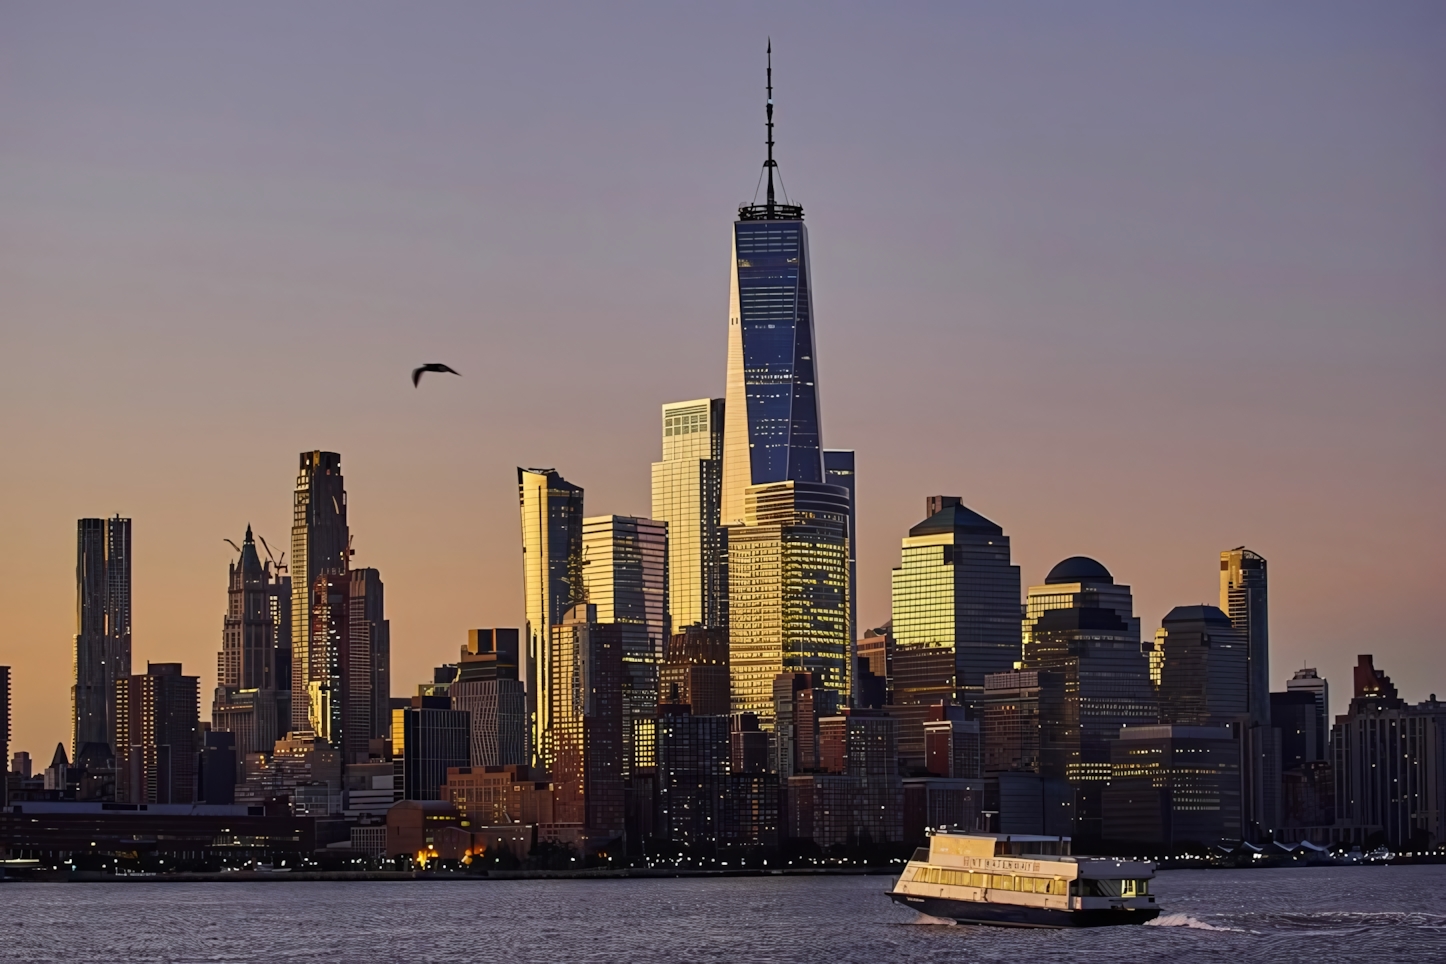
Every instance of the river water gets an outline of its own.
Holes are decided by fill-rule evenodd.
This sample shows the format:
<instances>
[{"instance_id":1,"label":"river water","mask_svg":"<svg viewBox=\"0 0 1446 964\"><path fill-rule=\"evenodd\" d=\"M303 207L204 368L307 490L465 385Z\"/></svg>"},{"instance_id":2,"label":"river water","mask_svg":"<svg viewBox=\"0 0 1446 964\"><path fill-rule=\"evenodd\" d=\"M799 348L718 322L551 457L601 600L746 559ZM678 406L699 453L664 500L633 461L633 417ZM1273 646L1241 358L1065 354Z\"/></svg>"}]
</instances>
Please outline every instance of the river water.
<instances>
[{"instance_id":1,"label":"river water","mask_svg":"<svg viewBox=\"0 0 1446 964\"><path fill-rule=\"evenodd\" d=\"M1446 865L1427 866L1175 871L1160 873L1152 889L1166 912L1153 924L1055 932L963 927L929 923L883 896L892 879L883 876L441 882L0 884L0 961L261 962L614 962L973 962L1242 962L1446 961Z\"/></svg>"}]
</instances>

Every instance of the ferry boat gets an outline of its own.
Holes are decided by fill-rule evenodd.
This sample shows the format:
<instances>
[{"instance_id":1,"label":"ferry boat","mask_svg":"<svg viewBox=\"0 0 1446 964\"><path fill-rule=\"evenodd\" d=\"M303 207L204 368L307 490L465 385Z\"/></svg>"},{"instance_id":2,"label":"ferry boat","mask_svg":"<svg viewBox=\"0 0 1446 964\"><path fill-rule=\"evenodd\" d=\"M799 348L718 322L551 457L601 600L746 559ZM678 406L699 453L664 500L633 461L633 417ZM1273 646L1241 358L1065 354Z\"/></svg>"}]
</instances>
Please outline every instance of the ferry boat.
<instances>
[{"instance_id":1,"label":"ferry boat","mask_svg":"<svg viewBox=\"0 0 1446 964\"><path fill-rule=\"evenodd\" d=\"M1147 862L1071 855L1069 837L938 832L931 837L929 847L918 849L888 895L895 901L928 916L952 920L961 924L1052 928L1142 924L1157 917L1161 912L1148 888L1155 866Z\"/></svg>"}]
</instances>

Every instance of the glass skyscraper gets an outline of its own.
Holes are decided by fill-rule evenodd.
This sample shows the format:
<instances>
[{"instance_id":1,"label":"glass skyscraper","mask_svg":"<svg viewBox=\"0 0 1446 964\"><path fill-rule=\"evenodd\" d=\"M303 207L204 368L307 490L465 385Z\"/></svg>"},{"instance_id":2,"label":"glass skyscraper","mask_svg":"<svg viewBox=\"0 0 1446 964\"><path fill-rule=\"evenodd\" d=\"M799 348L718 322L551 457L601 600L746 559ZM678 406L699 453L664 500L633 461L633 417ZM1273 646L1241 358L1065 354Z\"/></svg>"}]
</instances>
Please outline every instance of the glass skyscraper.
<instances>
[{"instance_id":1,"label":"glass skyscraper","mask_svg":"<svg viewBox=\"0 0 1446 964\"><path fill-rule=\"evenodd\" d=\"M131 520L117 516L108 519L92 518L77 521L77 629L74 641L73 730L72 756L78 757L86 743L100 743L116 749L116 682L131 675Z\"/></svg>"},{"instance_id":2,"label":"glass skyscraper","mask_svg":"<svg viewBox=\"0 0 1446 964\"><path fill-rule=\"evenodd\" d=\"M318 704L327 691L321 687L321 671L312 651L314 591L318 577L326 574L341 575L349 569L349 531L347 523L347 499L338 453L313 451L301 453L294 500L290 571L292 596L291 611L291 730L311 730L311 720L322 718L328 711Z\"/></svg>"},{"instance_id":3,"label":"glass skyscraper","mask_svg":"<svg viewBox=\"0 0 1446 964\"><path fill-rule=\"evenodd\" d=\"M595 612L596 623L616 625L622 644L623 698L623 776L654 765L654 739L659 687L659 668L670 631L668 605L668 526L663 522L639 517L611 515L583 519L582 529L582 582L586 600Z\"/></svg>"},{"instance_id":4,"label":"glass skyscraper","mask_svg":"<svg viewBox=\"0 0 1446 964\"><path fill-rule=\"evenodd\" d=\"M583 489L566 481L553 469L528 469L518 468L524 573L526 654L522 669L531 719L532 746L537 765L549 766L543 738L549 727L550 660L548 653L551 627L560 623L570 607L583 598L582 573L582 539Z\"/></svg>"},{"instance_id":5,"label":"glass skyscraper","mask_svg":"<svg viewBox=\"0 0 1446 964\"><path fill-rule=\"evenodd\" d=\"M709 628L726 628L727 620L726 530L720 526L724 407L723 399L700 399L663 405L662 461L652 464L652 518L668 524L668 599L672 625L680 630L697 624Z\"/></svg>"}]
</instances>

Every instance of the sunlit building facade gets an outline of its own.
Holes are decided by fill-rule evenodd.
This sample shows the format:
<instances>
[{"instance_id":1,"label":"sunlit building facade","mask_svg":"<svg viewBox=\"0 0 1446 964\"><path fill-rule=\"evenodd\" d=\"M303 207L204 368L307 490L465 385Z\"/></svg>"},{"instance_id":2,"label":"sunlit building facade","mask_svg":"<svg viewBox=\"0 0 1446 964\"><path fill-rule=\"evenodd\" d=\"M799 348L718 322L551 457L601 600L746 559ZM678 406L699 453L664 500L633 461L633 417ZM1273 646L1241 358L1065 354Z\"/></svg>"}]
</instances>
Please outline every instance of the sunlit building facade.
<instances>
[{"instance_id":1,"label":"sunlit building facade","mask_svg":"<svg viewBox=\"0 0 1446 964\"><path fill-rule=\"evenodd\" d=\"M857 639L859 630L857 616L857 504L855 451L851 450L826 449L823 453L825 482L846 489L848 493L850 509L848 525L849 533L849 561L850 639Z\"/></svg>"},{"instance_id":2,"label":"sunlit building facade","mask_svg":"<svg viewBox=\"0 0 1446 964\"><path fill-rule=\"evenodd\" d=\"M550 658L548 652L551 629L575 603L583 599L582 558L583 489L566 481L553 469L519 469L518 476L523 558L526 625L524 629L526 650L521 669L531 717L531 744L535 755L545 752L544 736L549 728ZM546 767L547 761L539 756L532 763Z\"/></svg>"},{"instance_id":3,"label":"sunlit building facade","mask_svg":"<svg viewBox=\"0 0 1446 964\"><path fill-rule=\"evenodd\" d=\"M709 628L727 628L726 530L720 525L724 407L723 399L699 399L663 405L662 461L652 464L652 518L668 525L668 603L673 627L699 625Z\"/></svg>"},{"instance_id":4,"label":"sunlit building facade","mask_svg":"<svg viewBox=\"0 0 1446 964\"><path fill-rule=\"evenodd\" d=\"M668 587L668 528L665 522L637 517L615 515L584 518L582 526L582 582L586 601L596 609L596 622L615 625L622 641L624 729L623 775L654 765L655 730L659 688L659 668L670 633Z\"/></svg>"},{"instance_id":5,"label":"sunlit building facade","mask_svg":"<svg viewBox=\"0 0 1446 964\"><path fill-rule=\"evenodd\" d=\"M773 678L784 672L812 673L815 688L829 690L846 700L850 681L848 529L849 506L847 490L819 483L791 481L747 487L743 523L729 528L729 586L730 608L729 647L732 713L755 713L763 729L773 729Z\"/></svg>"},{"instance_id":6,"label":"sunlit building facade","mask_svg":"<svg viewBox=\"0 0 1446 964\"><path fill-rule=\"evenodd\" d=\"M1123 620L1138 644L1140 640L1140 622L1133 612L1131 586L1116 583L1106 567L1090 557L1076 556L1064 560L1051 569L1042 585L1029 586L1027 593L1021 641L1026 649L1031 641L1033 626L1045 612L1055 609L1096 608L1112 610Z\"/></svg>"},{"instance_id":7,"label":"sunlit building facade","mask_svg":"<svg viewBox=\"0 0 1446 964\"><path fill-rule=\"evenodd\" d=\"M347 498L338 453L312 451L301 453L293 506L290 570L292 581L291 624L291 730L311 730L311 720L328 714L329 710L311 703L328 693L319 680L312 677L313 667L321 665L312 655L312 635L314 628L312 609L316 579L324 574L341 575L349 569L350 537L347 522Z\"/></svg>"},{"instance_id":8,"label":"sunlit building facade","mask_svg":"<svg viewBox=\"0 0 1446 964\"><path fill-rule=\"evenodd\" d=\"M599 623L595 606L580 603L565 613L562 622L552 627L549 652L548 729L544 734L544 754L555 788L555 815L559 822L583 825L588 849L594 849L624 834L626 804L623 771L623 647L619 626Z\"/></svg>"}]
</instances>

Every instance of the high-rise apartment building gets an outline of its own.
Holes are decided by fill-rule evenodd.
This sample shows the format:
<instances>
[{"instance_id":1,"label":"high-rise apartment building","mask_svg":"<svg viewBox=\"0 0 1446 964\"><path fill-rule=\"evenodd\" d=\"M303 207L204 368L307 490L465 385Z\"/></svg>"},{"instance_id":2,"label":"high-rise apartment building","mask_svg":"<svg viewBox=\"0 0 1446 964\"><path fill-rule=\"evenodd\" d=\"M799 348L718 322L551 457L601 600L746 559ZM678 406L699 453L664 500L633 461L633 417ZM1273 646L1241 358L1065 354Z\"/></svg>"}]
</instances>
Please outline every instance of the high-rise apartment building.
<instances>
[{"instance_id":1,"label":"high-rise apartment building","mask_svg":"<svg viewBox=\"0 0 1446 964\"><path fill-rule=\"evenodd\" d=\"M652 518L668 525L668 600L672 626L680 628L697 624L709 628L727 628L727 585L726 530L720 525L724 404L722 399L696 399L662 406L663 430L662 461L652 464Z\"/></svg>"},{"instance_id":2,"label":"high-rise apartment building","mask_svg":"<svg viewBox=\"0 0 1446 964\"><path fill-rule=\"evenodd\" d=\"M417 695L393 710L393 753L400 757L405 800L436 800L445 798L442 788L446 784L449 768L469 766L471 735L470 717L466 711L454 708L447 696Z\"/></svg>"},{"instance_id":3,"label":"high-rise apartment building","mask_svg":"<svg viewBox=\"0 0 1446 964\"><path fill-rule=\"evenodd\" d=\"M371 676L366 682L371 702L365 712L366 738L385 739L390 735L390 624L385 615L384 586L377 569L363 568L349 571L349 599L348 630L352 651L365 653ZM357 711L359 721L363 710L359 705ZM359 731L356 739L363 739Z\"/></svg>"},{"instance_id":4,"label":"high-rise apartment building","mask_svg":"<svg viewBox=\"0 0 1446 964\"><path fill-rule=\"evenodd\" d=\"M312 678L313 668L324 665L312 656L312 634L315 624L312 611L316 582L321 575L344 575L349 568L350 536L347 521L347 498L338 453L311 450L301 453L294 497L290 571L292 583L291 623L292 631L291 660L291 729L310 730L313 720L325 717L329 711L311 703L329 693L321 680Z\"/></svg>"},{"instance_id":5,"label":"high-rise apartment building","mask_svg":"<svg viewBox=\"0 0 1446 964\"><path fill-rule=\"evenodd\" d=\"M654 765L655 730L659 690L659 667L670 632L668 604L668 531L666 522L628 516L611 515L583 519L582 533L582 580L585 600L596 609L596 622L616 625L623 643L624 776Z\"/></svg>"},{"instance_id":6,"label":"high-rise apartment building","mask_svg":"<svg viewBox=\"0 0 1446 964\"><path fill-rule=\"evenodd\" d=\"M77 521L77 629L74 641L74 684L72 690L73 726L72 754L77 754L86 743L98 743L115 748L117 722L115 701L117 681L131 674L131 519L115 516L108 519L88 518Z\"/></svg>"},{"instance_id":7,"label":"high-rise apartment building","mask_svg":"<svg viewBox=\"0 0 1446 964\"><path fill-rule=\"evenodd\" d=\"M742 524L729 528L729 651L733 713L755 713L765 730L773 726L773 681L780 672L806 672L812 675L814 688L833 691L843 701L850 689L850 651L848 583L848 518L850 509L846 490L826 484L790 481L747 487Z\"/></svg>"},{"instance_id":8,"label":"high-rise apartment building","mask_svg":"<svg viewBox=\"0 0 1446 964\"><path fill-rule=\"evenodd\" d=\"M775 200L771 61L768 73L766 202L741 206L733 229L723 467L722 522L731 526L743 523L747 514L746 493L750 486L785 482L824 484L808 243L801 206Z\"/></svg>"},{"instance_id":9,"label":"high-rise apartment building","mask_svg":"<svg viewBox=\"0 0 1446 964\"><path fill-rule=\"evenodd\" d=\"M283 690L278 675L278 649L290 650L290 639L280 637L277 622L277 599L270 561L261 563L251 528L248 524L237 560L228 566L227 610L223 622L222 647L218 655L217 684L212 703L212 730L232 733L237 760L244 760L246 753L268 753L289 726L289 687Z\"/></svg>"},{"instance_id":10,"label":"high-rise apartment building","mask_svg":"<svg viewBox=\"0 0 1446 964\"><path fill-rule=\"evenodd\" d=\"M552 629L549 651L548 731L544 732L543 758L553 777L557 821L582 825L589 849L594 849L624 834L625 800L623 773L623 687L622 640L618 625L599 623L593 604L577 604Z\"/></svg>"},{"instance_id":11,"label":"high-rise apartment building","mask_svg":"<svg viewBox=\"0 0 1446 964\"><path fill-rule=\"evenodd\" d=\"M523 553L525 608L525 658L521 668L529 706L534 765L547 767L551 681L549 677L551 627L560 623L570 608L583 600L582 557L583 488L567 482L553 469L517 468Z\"/></svg>"},{"instance_id":12,"label":"high-rise apartment building","mask_svg":"<svg viewBox=\"0 0 1446 964\"><path fill-rule=\"evenodd\" d=\"M657 739L657 764L658 786L656 836L682 845L713 844L722 836L725 799L727 794L730 752L728 716L694 716L686 704L661 703L658 710Z\"/></svg>"},{"instance_id":13,"label":"high-rise apartment building","mask_svg":"<svg viewBox=\"0 0 1446 964\"><path fill-rule=\"evenodd\" d=\"M850 508L848 521L849 541L849 576L848 587L850 622L849 631L851 640L858 639L857 600L857 501L855 460L855 451L849 450L825 449L823 455L825 482L847 490Z\"/></svg>"},{"instance_id":14,"label":"high-rise apartment building","mask_svg":"<svg viewBox=\"0 0 1446 964\"><path fill-rule=\"evenodd\" d=\"M693 716L727 716L730 712L730 683L728 642L725 630L692 625L673 635L669 641L660 672L660 699L664 702L687 704Z\"/></svg>"},{"instance_id":15,"label":"high-rise apartment building","mask_svg":"<svg viewBox=\"0 0 1446 964\"><path fill-rule=\"evenodd\" d=\"M1009 539L999 526L963 505L957 497L937 496L928 501L929 516L911 529L903 541L901 565L892 572L893 698L892 713L900 720L899 743L901 755L912 768L923 767L923 723L928 706L942 701L976 708L983 694L985 675L1009 671L1021 656L1019 567L1011 564Z\"/></svg>"},{"instance_id":16,"label":"high-rise apartment building","mask_svg":"<svg viewBox=\"0 0 1446 964\"><path fill-rule=\"evenodd\" d=\"M137 804L177 804L194 802L200 741L198 677L183 675L181 663L148 663L146 674L125 676L116 682L117 729L115 750L116 770L116 794L118 802Z\"/></svg>"},{"instance_id":17,"label":"high-rise apartment building","mask_svg":"<svg viewBox=\"0 0 1446 964\"><path fill-rule=\"evenodd\" d=\"M371 638L365 626L355 633L350 623L354 606L350 593L353 582L351 573L325 573L317 577L311 601L312 630L310 634L308 677L308 694L311 711L308 729L342 752L344 763L365 763L368 757L374 707L372 687L373 676ZM364 612L364 603L356 608Z\"/></svg>"}]
</instances>

